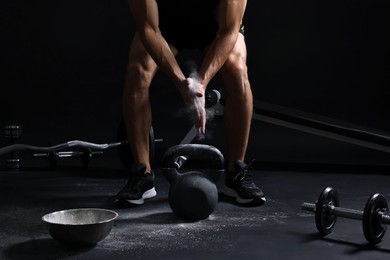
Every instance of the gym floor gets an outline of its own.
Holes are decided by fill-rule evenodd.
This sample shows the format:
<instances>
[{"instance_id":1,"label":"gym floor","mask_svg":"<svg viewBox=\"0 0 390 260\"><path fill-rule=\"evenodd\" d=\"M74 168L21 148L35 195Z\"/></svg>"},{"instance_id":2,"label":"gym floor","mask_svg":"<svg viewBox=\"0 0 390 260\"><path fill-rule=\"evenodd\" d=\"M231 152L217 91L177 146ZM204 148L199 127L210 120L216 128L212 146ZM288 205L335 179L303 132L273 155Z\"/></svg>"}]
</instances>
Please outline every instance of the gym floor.
<instances>
[{"instance_id":1,"label":"gym floor","mask_svg":"<svg viewBox=\"0 0 390 260\"><path fill-rule=\"evenodd\" d=\"M207 219L194 222L182 221L173 214L168 203L169 183L155 164L157 197L138 207L124 208L114 204L113 197L125 184L128 170L123 167L115 150L105 151L101 157L93 158L87 170L81 170L79 158L62 158L57 169L50 171L48 162L43 159L32 159L30 153L20 153L24 168L19 171L6 171L4 164L5 158L0 155L0 259L152 259L182 260L203 259L217 260L276 259L323 260L336 259L390 259L390 230L376 246L368 245L363 234L361 221L339 218L332 233L322 238L316 228L314 214L300 210L303 202L315 202L323 188L330 186L339 192L341 206L362 211L367 200L373 193L380 193L390 200L390 179L389 147L385 152L302 132L271 124L263 116L262 121L254 121L246 160L257 159L253 172L254 181L265 193L267 201L262 207L242 207L221 195L216 209ZM42 146L76 139L99 143L116 141L116 124L122 117L122 89L131 35L136 30L126 1L9 1L0 1L0 15L2 23L0 44L2 69L0 104L0 127L14 123L23 125L23 143ZM380 128L385 136L390 136L389 42L387 37L390 1L299 1L248 1L245 32L248 49L248 65L254 97L267 102ZM41 216L54 211L88 207L112 209L119 214L109 235L93 247L76 248L63 245L51 237ZM151 95L155 136L164 140L157 147L158 158L170 146L180 142L193 124L180 95L162 72L154 77ZM205 143L216 146L225 154L223 123L217 115L208 125ZM199 56L189 50L177 58L185 74L189 73L189 58L195 62ZM208 87L220 89L221 80L217 75ZM9 144L9 140L0 135L0 148ZM390 137L379 146L390 146Z\"/></svg>"},{"instance_id":2,"label":"gym floor","mask_svg":"<svg viewBox=\"0 0 390 260\"><path fill-rule=\"evenodd\" d=\"M254 180L264 191L267 196L267 203L260 207L242 207L221 195L217 207L208 219L192 222L182 221L173 214L168 203L168 194L169 184L160 170L156 168L156 183L157 197L138 207L126 208L116 206L113 202L113 196L126 182L126 170L120 167L113 156L106 155L105 160L95 160L89 169L85 171L73 165L64 165L55 171L36 166L13 172L4 170L0 172L0 218L1 226L0 241L1 259L301 259L388 259L390 252L390 235L385 235L382 241L374 246L369 245L363 235L361 221L339 218L333 232L325 237L320 236L315 226L314 215L309 212L303 212L299 206L304 202L314 202L324 187L331 186L337 190L340 196L340 206L362 210L369 196L374 193L381 193L390 199L390 192L388 188L389 176L378 170L367 171L330 169L326 170L300 169L288 167L281 169L270 167L257 167L253 172ZM109 235L95 246L84 248L74 248L66 246L52 239L41 217L50 212L71 208L84 208L95 207L115 210L119 214Z\"/></svg>"}]
</instances>

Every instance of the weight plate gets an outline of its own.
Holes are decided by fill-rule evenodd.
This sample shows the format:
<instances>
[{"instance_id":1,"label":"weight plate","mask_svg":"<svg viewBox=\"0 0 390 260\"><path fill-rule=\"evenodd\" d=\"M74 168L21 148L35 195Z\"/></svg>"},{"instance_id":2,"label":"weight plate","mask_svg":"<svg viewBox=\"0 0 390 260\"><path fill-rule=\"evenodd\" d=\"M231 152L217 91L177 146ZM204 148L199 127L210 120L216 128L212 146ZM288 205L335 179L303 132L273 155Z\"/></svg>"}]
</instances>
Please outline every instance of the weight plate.
<instances>
[{"instance_id":1,"label":"weight plate","mask_svg":"<svg viewBox=\"0 0 390 260\"><path fill-rule=\"evenodd\" d=\"M388 205L387 201L383 195L376 193L371 196L366 203L363 215L363 229L364 235L367 241L372 244L376 244L380 242L386 231L387 226L381 223L381 217L382 213L387 214L388 210Z\"/></svg>"},{"instance_id":2,"label":"weight plate","mask_svg":"<svg viewBox=\"0 0 390 260\"><path fill-rule=\"evenodd\" d=\"M126 143L118 146L117 149L120 161L122 162L123 166L129 169L131 169L132 166L134 161L128 144L126 141ZM151 127L149 133L149 141L150 162L152 165L154 161L155 151L155 139L153 127ZM127 135L125 125L123 120L119 123L117 131L117 138L116 140L121 142L125 140L127 140Z\"/></svg>"},{"instance_id":3,"label":"weight plate","mask_svg":"<svg viewBox=\"0 0 390 260\"><path fill-rule=\"evenodd\" d=\"M4 129L5 137L8 138L12 138L16 139L21 137L22 133L22 127L18 125L6 125Z\"/></svg>"},{"instance_id":4,"label":"weight plate","mask_svg":"<svg viewBox=\"0 0 390 260\"><path fill-rule=\"evenodd\" d=\"M92 149L88 148L87 149L83 149L82 154L80 159L81 161L82 166L84 170L87 170L90 163L91 159L93 155L92 153Z\"/></svg>"},{"instance_id":5,"label":"weight plate","mask_svg":"<svg viewBox=\"0 0 390 260\"><path fill-rule=\"evenodd\" d=\"M55 151L51 151L50 153L49 151L49 160L50 168L51 170L55 170L57 166L57 156Z\"/></svg>"},{"instance_id":6,"label":"weight plate","mask_svg":"<svg viewBox=\"0 0 390 260\"><path fill-rule=\"evenodd\" d=\"M209 108L215 105L218 101L218 95L215 91L211 90L206 90L205 97L205 107L208 108Z\"/></svg>"},{"instance_id":7,"label":"weight plate","mask_svg":"<svg viewBox=\"0 0 390 260\"><path fill-rule=\"evenodd\" d=\"M317 229L322 235L326 235L330 233L335 225L337 218L338 217L330 213L329 206L333 206L338 207L339 205L339 197L337 191L330 187L328 187L323 190L318 199L316 203L315 216L315 220Z\"/></svg>"}]
</instances>

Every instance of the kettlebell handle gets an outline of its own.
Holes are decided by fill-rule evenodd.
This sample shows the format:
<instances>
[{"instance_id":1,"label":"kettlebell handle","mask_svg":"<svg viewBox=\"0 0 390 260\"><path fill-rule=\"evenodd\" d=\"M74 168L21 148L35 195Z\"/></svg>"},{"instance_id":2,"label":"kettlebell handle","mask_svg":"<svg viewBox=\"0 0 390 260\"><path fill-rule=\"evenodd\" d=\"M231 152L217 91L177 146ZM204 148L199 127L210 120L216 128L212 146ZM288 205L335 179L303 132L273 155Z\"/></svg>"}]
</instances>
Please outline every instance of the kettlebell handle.
<instances>
[{"instance_id":1,"label":"kettlebell handle","mask_svg":"<svg viewBox=\"0 0 390 260\"><path fill-rule=\"evenodd\" d=\"M172 164L172 167L164 168L163 166L162 169L163 173L170 183L175 183L180 176L179 170L188 159L189 158L182 155L176 158L175 158Z\"/></svg>"},{"instance_id":2,"label":"kettlebell handle","mask_svg":"<svg viewBox=\"0 0 390 260\"><path fill-rule=\"evenodd\" d=\"M198 168L204 168L202 164L207 163L207 169L212 170L224 170L224 158L221 152L215 147L210 145L200 144L180 144L171 147L166 151L162 159L162 168L174 168L179 169L187 160L192 162L196 162L200 167Z\"/></svg>"}]
</instances>

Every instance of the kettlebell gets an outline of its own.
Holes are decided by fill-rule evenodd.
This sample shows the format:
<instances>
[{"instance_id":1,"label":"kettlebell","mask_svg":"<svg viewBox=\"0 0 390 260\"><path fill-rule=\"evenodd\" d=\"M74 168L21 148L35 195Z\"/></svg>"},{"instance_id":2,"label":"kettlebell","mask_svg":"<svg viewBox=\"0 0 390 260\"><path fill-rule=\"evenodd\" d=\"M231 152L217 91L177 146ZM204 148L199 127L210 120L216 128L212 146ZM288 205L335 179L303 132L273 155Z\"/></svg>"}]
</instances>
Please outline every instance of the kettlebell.
<instances>
[{"instance_id":1,"label":"kettlebell","mask_svg":"<svg viewBox=\"0 0 390 260\"><path fill-rule=\"evenodd\" d=\"M198 220L208 218L214 211L218 202L218 192L216 184L224 171L224 158L221 152L213 146L202 144L180 144L169 148L165 153L162 159L162 170L166 178L170 184L168 196L169 204L173 212L180 218L187 220ZM189 170L183 170L184 163Z\"/></svg>"}]
</instances>

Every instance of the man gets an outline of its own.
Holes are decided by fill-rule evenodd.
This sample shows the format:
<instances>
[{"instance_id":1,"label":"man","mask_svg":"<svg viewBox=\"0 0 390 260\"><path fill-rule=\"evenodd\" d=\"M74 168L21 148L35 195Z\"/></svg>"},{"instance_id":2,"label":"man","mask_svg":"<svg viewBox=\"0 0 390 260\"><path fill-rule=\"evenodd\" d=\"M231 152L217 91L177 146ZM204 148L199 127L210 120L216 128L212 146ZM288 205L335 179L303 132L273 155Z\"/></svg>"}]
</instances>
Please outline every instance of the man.
<instances>
[{"instance_id":1,"label":"man","mask_svg":"<svg viewBox=\"0 0 390 260\"><path fill-rule=\"evenodd\" d=\"M243 32L242 21L247 2L246 0L128 0L130 9L136 25L136 31L130 48L123 97L123 109L128 138L135 163L132 170L132 174L124 188L117 195L117 200L137 205L143 204L145 199L149 199L156 196L154 185L154 174L149 163L149 132L151 125L151 106L149 98L149 87L158 68L162 70L171 80L192 112L195 126L200 133L204 133L206 121L205 108L205 90L212 78L219 72L225 89L226 99L224 111L228 140L228 165L226 171L224 192L227 196L234 197L238 203L255 205L261 205L266 201L263 192L254 184L248 171L249 165L245 164L244 160L249 138L253 102L251 89L248 77L246 62L246 47ZM198 73L186 77L177 63L176 56L185 48L198 48L203 52L203 58Z\"/></svg>"}]
</instances>

